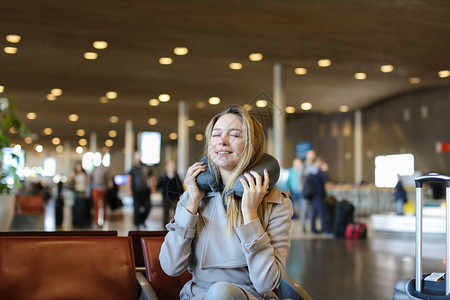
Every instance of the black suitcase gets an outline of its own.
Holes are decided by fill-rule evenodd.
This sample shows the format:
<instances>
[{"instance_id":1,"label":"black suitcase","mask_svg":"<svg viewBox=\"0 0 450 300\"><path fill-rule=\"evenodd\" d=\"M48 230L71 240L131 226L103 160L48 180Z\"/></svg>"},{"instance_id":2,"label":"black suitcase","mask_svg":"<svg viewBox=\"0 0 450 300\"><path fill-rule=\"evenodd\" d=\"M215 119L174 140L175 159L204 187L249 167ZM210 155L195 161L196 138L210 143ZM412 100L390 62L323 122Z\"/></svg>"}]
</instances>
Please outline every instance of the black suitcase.
<instances>
[{"instance_id":1,"label":"black suitcase","mask_svg":"<svg viewBox=\"0 0 450 300\"><path fill-rule=\"evenodd\" d=\"M73 226L78 227L89 227L91 224L90 202L91 201L87 198L81 197L76 197L74 201L74 204L72 208L72 222Z\"/></svg>"},{"instance_id":2,"label":"black suitcase","mask_svg":"<svg viewBox=\"0 0 450 300\"><path fill-rule=\"evenodd\" d=\"M397 282L394 287L394 300L405 300L414 299L412 300L426 299L430 300L437 299L450 299L450 280L446 280L446 276L450 275L450 224L449 220L450 214L450 177L445 176L434 173L428 175L422 176L415 179L416 187L416 239L415 244L416 267L415 278L411 279L404 279ZM446 189L446 273L440 280L434 281L424 280L429 274L422 274L422 187L424 182L441 182L445 183Z\"/></svg>"},{"instance_id":3,"label":"black suitcase","mask_svg":"<svg viewBox=\"0 0 450 300\"><path fill-rule=\"evenodd\" d=\"M354 222L354 212L355 208L353 204L345 199L341 201L337 201L335 207L333 225L333 232L336 237L344 237L347 225Z\"/></svg>"}]
</instances>

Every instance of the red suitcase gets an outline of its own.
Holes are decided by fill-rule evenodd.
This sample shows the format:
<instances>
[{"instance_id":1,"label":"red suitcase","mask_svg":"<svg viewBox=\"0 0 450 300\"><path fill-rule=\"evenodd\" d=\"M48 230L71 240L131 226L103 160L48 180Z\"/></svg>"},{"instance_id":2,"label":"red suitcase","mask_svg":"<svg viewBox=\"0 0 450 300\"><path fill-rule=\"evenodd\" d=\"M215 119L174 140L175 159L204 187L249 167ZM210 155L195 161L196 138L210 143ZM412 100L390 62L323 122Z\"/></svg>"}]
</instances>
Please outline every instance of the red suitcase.
<instances>
[{"instance_id":1,"label":"red suitcase","mask_svg":"<svg viewBox=\"0 0 450 300\"><path fill-rule=\"evenodd\" d=\"M346 226L345 235L346 238L349 239L362 239L366 238L367 234L367 228L366 224L362 223L351 223Z\"/></svg>"}]
</instances>

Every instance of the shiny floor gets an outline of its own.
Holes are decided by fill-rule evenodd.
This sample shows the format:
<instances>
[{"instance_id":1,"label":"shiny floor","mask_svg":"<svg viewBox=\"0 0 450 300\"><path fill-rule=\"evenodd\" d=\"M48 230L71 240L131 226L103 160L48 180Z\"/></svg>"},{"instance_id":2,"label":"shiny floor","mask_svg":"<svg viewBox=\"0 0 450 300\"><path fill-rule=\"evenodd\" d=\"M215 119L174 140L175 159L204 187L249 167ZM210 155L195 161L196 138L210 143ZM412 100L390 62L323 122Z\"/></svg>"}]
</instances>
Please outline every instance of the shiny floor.
<instances>
[{"instance_id":1,"label":"shiny floor","mask_svg":"<svg viewBox=\"0 0 450 300\"><path fill-rule=\"evenodd\" d=\"M314 299L392 299L394 282L402 278L414 276L415 268L414 247L414 234L395 234L370 231L370 220L364 219L369 227L368 239L362 240L352 240L338 239L325 235L313 235L303 233L298 220L293 220L293 225L291 231L291 246L286 268L286 273L307 290ZM71 226L71 210L72 202L69 198L65 203L63 225L57 228L54 224L54 213L52 201L47 206L44 215L19 215L14 218L11 230L43 230L47 231L62 230L77 230ZM424 256L423 260L424 272L445 272L445 235L425 235L423 247ZM118 211L110 213L107 221L101 229L93 225L90 229L101 230L117 230L120 235L126 236L130 230L135 230L132 220L133 214L130 199L124 199L125 206ZM154 199L154 206L147 221L148 230L158 230L163 229L162 218L162 209L159 203L160 199Z\"/></svg>"}]
</instances>

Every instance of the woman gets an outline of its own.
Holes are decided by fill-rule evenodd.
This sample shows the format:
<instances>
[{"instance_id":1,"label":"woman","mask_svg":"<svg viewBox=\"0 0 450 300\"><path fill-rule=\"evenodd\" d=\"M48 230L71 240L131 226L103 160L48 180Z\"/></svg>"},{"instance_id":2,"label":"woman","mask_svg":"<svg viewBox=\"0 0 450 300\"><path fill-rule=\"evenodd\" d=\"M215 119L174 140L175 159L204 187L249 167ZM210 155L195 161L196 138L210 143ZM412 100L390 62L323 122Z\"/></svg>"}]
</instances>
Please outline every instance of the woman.
<instances>
[{"instance_id":1,"label":"woman","mask_svg":"<svg viewBox=\"0 0 450 300\"><path fill-rule=\"evenodd\" d=\"M162 268L168 275L178 276L187 269L193 274L193 279L184 286L180 293L180 299L250 299L277 298L274 291L279 285L283 274L290 243L289 233L293 211L290 199L275 187L268 191L269 177L266 170L263 178L251 169L262 157L265 145L265 137L261 124L245 110L238 106L231 106L211 120L206 129L206 142L205 149L208 156L209 166L213 171L223 191L206 193L198 188L196 177L206 170L204 162L197 162L188 169L184 183L187 189L178 203L174 219L166 226L169 230L161 249L160 260ZM233 194L227 196L227 191L231 190L234 182L243 172L248 180L240 179L245 190L241 198Z\"/></svg>"},{"instance_id":2,"label":"woman","mask_svg":"<svg viewBox=\"0 0 450 300\"><path fill-rule=\"evenodd\" d=\"M72 186L72 190L74 195L74 199L79 198L84 198L87 196L88 190L89 180L88 176L86 172L83 168L81 162L76 162L75 166L74 167L74 171L69 180L70 183L71 181Z\"/></svg>"}]
</instances>

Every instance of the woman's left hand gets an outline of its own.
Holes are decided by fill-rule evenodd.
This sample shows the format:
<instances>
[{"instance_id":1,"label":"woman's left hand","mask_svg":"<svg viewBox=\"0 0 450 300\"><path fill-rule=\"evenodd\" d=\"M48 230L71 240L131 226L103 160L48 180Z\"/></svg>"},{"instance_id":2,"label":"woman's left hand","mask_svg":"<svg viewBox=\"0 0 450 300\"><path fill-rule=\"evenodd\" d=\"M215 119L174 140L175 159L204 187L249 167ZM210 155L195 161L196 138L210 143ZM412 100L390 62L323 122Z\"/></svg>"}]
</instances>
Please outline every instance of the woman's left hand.
<instances>
[{"instance_id":1,"label":"woman's left hand","mask_svg":"<svg viewBox=\"0 0 450 300\"><path fill-rule=\"evenodd\" d=\"M264 197L268 192L269 182L269 175L266 168L264 171L264 182L261 177L256 171L249 171L253 176L253 178L250 174L246 173L243 175L246 177L247 181L242 178L239 178L243 186L244 190L242 197L241 205L241 209L243 214L244 224L246 224L254 219L258 218L257 210L261 202Z\"/></svg>"}]
</instances>

